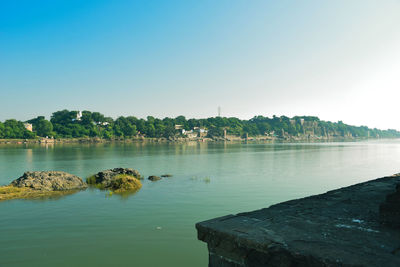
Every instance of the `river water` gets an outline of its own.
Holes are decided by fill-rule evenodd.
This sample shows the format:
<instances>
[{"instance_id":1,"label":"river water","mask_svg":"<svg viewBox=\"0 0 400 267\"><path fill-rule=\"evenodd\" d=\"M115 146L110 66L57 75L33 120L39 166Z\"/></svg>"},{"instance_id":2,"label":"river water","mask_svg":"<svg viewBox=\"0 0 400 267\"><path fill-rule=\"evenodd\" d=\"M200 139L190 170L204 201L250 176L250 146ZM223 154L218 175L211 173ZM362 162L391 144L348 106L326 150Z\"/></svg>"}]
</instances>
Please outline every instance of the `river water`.
<instances>
[{"instance_id":1,"label":"river water","mask_svg":"<svg viewBox=\"0 0 400 267\"><path fill-rule=\"evenodd\" d=\"M0 266L195 266L207 266L208 258L206 245L197 240L195 226L196 222L230 214L263 208L276 203L313 194L400 172L400 140L376 140L372 141L325 143L202 143L168 144L123 143L113 144L65 144L45 146L35 145L0 145L0 185L4 185L19 177L27 170L60 170L84 177L105 169L117 167L127 167L137 169L146 177L150 175L173 174L173 177L154 182L144 180L140 191L130 196L109 195L104 191L90 189L57 199L37 200L13 200L0 202Z\"/></svg>"}]
</instances>

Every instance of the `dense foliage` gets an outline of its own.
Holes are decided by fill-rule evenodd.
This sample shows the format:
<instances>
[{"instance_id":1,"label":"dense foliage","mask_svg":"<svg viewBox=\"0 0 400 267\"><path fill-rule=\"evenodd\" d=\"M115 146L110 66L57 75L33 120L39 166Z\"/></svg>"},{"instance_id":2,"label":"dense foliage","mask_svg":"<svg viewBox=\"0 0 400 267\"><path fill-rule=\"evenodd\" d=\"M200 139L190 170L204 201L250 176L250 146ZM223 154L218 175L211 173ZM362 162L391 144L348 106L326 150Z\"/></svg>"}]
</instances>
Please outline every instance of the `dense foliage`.
<instances>
[{"instance_id":1,"label":"dense foliage","mask_svg":"<svg viewBox=\"0 0 400 267\"><path fill-rule=\"evenodd\" d=\"M249 120L241 120L237 118L216 117L204 119L187 119L183 116L160 119L149 116L145 119L140 119L133 116L119 117L115 120L98 112L83 111L81 114L77 111L62 110L53 113L49 121L42 116L26 121L33 125L33 133L24 128L23 122L10 119L0 124L0 138L18 138L29 139L38 136L45 137L66 138L89 137L112 138L127 138L139 136L158 138L163 137L168 138L182 135L182 129L189 131L195 129L204 129L209 137L222 137L225 129L228 135L243 136L255 136L266 135L279 137L302 136L362 137L400 137L400 132L393 130L386 130L370 129L365 126L358 127L345 124L341 121L337 122L321 121L318 117L306 116L289 118L285 116L271 118L260 116L256 116ZM175 125L180 125L180 129L176 129Z\"/></svg>"},{"instance_id":2,"label":"dense foliage","mask_svg":"<svg viewBox=\"0 0 400 267\"><path fill-rule=\"evenodd\" d=\"M27 130L25 127L23 122L15 120L16 119L11 119L7 120L3 123L0 122L0 138L3 139L28 139L35 138L36 134Z\"/></svg>"}]
</instances>

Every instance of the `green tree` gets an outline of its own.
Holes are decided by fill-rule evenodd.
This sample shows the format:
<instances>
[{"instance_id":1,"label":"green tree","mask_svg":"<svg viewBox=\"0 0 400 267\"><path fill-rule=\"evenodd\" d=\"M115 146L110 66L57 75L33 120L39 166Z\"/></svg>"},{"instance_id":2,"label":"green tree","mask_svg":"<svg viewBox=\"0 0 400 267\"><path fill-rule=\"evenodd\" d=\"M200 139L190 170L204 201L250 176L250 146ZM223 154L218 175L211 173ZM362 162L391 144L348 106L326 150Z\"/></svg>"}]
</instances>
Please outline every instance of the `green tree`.
<instances>
[{"instance_id":1,"label":"green tree","mask_svg":"<svg viewBox=\"0 0 400 267\"><path fill-rule=\"evenodd\" d=\"M38 116L37 118L29 120L27 122L32 124L33 128L33 129L39 137L40 136L44 137L47 136L52 136L54 135L53 130L53 126L51 122L47 120L46 120L44 116Z\"/></svg>"},{"instance_id":2,"label":"green tree","mask_svg":"<svg viewBox=\"0 0 400 267\"><path fill-rule=\"evenodd\" d=\"M156 132L155 129L154 125L152 124L148 124L147 129L146 135L149 137L155 137Z\"/></svg>"},{"instance_id":3,"label":"green tree","mask_svg":"<svg viewBox=\"0 0 400 267\"><path fill-rule=\"evenodd\" d=\"M106 120L103 114L102 114L98 112L94 112L91 114L92 120L96 123L102 123L106 121Z\"/></svg>"},{"instance_id":4,"label":"green tree","mask_svg":"<svg viewBox=\"0 0 400 267\"><path fill-rule=\"evenodd\" d=\"M16 119L10 119L5 121L2 127L2 134L3 138L10 139L16 138L17 139L31 139L36 137L36 134L27 130L25 127L23 122L15 120Z\"/></svg>"}]
</instances>

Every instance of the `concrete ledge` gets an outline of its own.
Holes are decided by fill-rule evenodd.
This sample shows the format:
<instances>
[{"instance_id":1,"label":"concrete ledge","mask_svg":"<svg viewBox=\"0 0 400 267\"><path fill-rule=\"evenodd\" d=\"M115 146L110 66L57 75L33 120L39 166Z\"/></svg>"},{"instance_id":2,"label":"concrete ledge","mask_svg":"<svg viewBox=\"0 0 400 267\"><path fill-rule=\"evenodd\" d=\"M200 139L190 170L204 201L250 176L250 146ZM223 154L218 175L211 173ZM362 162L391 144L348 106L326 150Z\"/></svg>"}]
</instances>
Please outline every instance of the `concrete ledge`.
<instances>
[{"instance_id":1,"label":"concrete ledge","mask_svg":"<svg viewBox=\"0 0 400 267\"><path fill-rule=\"evenodd\" d=\"M199 239L207 243L209 251L209 266L224 266L228 267L251 266L391 266L400 266L400 230L381 224L379 213L380 205L385 202L387 196L396 192L396 185L400 183L400 175L395 175L362 183L332 191L323 194L286 202L256 211L221 217L196 224Z\"/></svg>"}]
</instances>

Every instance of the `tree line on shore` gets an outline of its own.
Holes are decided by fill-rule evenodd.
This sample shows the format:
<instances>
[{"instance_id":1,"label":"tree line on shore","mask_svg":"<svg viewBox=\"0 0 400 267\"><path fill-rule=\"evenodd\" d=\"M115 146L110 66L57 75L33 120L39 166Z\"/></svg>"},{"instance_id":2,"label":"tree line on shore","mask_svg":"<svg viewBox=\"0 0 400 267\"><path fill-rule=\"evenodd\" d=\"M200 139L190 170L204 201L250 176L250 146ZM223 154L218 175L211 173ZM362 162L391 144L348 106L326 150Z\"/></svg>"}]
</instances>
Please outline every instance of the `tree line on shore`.
<instances>
[{"instance_id":1,"label":"tree line on shore","mask_svg":"<svg viewBox=\"0 0 400 267\"><path fill-rule=\"evenodd\" d=\"M242 136L263 136L267 135L280 138L302 136L308 136L355 137L380 137L385 138L400 137L400 132L392 129L387 130L371 129L365 126L353 126L345 124L341 121L337 122L323 121L317 117L309 116L296 116L292 118L284 116L274 116L270 118L262 116L256 116L249 120L243 120L232 117L214 117L203 119L187 119L183 116L161 119L149 116L145 119L132 116L125 117L121 116L114 120L110 117L106 117L99 112L62 110L53 113L49 121L43 115L25 122L10 119L0 123L0 139L31 139L39 137L69 138L96 137L108 139L117 138L130 138L140 136L154 138L167 138L184 136L184 130L203 129L208 137L223 137L225 130L227 135ZM26 129L26 123L33 125L33 131Z\"/></svg>"}]
</instances>

